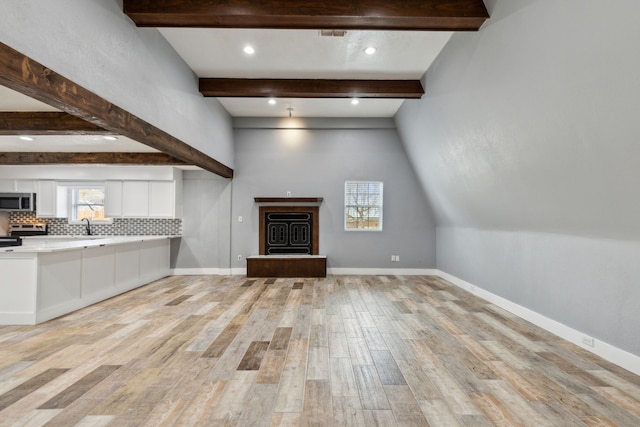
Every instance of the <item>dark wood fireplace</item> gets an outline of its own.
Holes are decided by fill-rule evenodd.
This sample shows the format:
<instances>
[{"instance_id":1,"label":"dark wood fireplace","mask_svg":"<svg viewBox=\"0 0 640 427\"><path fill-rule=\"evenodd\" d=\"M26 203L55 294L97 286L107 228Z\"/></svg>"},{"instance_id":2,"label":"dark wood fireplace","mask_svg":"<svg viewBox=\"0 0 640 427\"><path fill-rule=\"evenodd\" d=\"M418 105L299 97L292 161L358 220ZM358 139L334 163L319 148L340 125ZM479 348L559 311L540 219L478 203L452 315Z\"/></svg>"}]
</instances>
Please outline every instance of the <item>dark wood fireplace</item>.
<instances>
[{"instance_id":1,"label":"dark wood fireplace","mask_svg":"<svg viewBox=\"0 0 640 427\"><path fill-rule=\"evenodd\" d=\"M323 198L287 198L255 197L255 202L259 204L259 256L247 257L247 275L251 277L326 277L326 256L319 255L319 206L322 202Z\"/></svg>"}]
</instances>

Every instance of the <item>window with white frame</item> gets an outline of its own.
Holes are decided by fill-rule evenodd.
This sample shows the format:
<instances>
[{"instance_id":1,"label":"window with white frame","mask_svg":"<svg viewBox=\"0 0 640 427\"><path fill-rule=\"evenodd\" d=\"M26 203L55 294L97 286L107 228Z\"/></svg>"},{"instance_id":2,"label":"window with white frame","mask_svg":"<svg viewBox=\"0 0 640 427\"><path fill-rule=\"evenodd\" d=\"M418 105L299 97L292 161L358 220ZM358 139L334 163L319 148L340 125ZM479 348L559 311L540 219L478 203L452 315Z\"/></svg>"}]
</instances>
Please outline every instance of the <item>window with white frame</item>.
<instances>
[{"instance_id":1,"label":"window with white frame","mask_svg":"<svg viewBox=\"0 0 640 427\"><path fill-rule=\"evenodd\" d=\"M69 186L68 190L69 210L69 223L77 223L81 221L85 218L89 219L93 223L112 223L111 219L105 217L104 205L105 193L105 189L103 185L82 185L80 186Z\"/></svg>"},{"instance_id":2,"label":"window with white frame","mask_svg":"<svg viewBox=\"0 0 640 427\"><path fill-rule=\"evenodd\" d=\"M382 231L383 204L383 183L372 181L345 181L345 230L350 231Z\"/></svg>"}]
</instances>

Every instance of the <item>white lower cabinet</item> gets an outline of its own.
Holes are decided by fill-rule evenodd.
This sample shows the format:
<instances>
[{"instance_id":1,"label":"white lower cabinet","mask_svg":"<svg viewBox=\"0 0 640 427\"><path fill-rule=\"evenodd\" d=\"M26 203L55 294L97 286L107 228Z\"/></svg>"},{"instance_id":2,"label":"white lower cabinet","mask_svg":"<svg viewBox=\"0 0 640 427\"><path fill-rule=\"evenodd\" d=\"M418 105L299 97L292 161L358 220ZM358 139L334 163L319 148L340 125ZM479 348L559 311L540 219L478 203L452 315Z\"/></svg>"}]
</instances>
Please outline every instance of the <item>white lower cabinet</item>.
<instances>
[{"instance_id":1,"label":"white lower cabinet","mask_svg":"<svg viewBox=\"0 0 640 427\"><path fill-rule=\"evenodd\" d=\"M97 247L87 248L82 251L82 289L83 293L82 298L88 301L96 302L111 296L115 289L115 260L116 246L107 246L105 247Z\"/></svg>"},{"instance_id":2,"label":"white lower cabinet","mask_svg":"<svg viewBox=\"0 0 640 427\"><path fill-rule=\"evenodd\" d=\"M0 267L5 272L0 283L0 325L32 325L52 319L114 296L161 278L170 274L170 239L163 238L128 242L99 246L49 252L19 253L8 252L0 253Z\"/></svg>"},{"instance_id":3,"label":"white lower cabinet","mask_svg":"<svg viewBox=\"0 0 640 427\"><path fill-rule=\"evenodd\" d=\"M62 309L66 309L73 307L81 301L82 297L82 251L65 251L40 254L38 257L38 311L43 312L56 311Z\"/></svg>"},{"instance_id":4,"label":"white lower cabinet","mask_svg":"<svg viewBox=\"0 0 640 427\"><path fill-rule=\"evenodd\" d=\"M124 291L132 289L139 285L141 275L140 272L140 244L138 243L121 245L115 255L115 279L117 288Z\"/></svg>"}]
</instances>

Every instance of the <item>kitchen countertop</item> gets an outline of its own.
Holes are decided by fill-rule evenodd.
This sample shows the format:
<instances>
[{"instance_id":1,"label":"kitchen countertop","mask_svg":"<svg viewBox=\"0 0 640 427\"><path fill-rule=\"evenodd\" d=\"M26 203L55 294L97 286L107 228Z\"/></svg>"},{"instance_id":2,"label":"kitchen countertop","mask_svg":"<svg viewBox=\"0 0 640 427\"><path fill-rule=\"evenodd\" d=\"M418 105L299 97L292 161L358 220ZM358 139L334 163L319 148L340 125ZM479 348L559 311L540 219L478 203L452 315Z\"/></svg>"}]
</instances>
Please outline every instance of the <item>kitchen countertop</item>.
<instances>
[{"instance_id":1,"label":"kitchen countertop","mask_svg":"<svg viewBox=\"0 0 640 427\"><path fill-rule=\"evenodd\" d=\"M81 249L95 247L109 246L146 241L161 240L182 237L178 235L151 235L147 236L27 236L23 237L23 246L18 246L6 247L0 248L0 254L5 253L44 253L64 251Z\"/></svg>"}]
</instances>

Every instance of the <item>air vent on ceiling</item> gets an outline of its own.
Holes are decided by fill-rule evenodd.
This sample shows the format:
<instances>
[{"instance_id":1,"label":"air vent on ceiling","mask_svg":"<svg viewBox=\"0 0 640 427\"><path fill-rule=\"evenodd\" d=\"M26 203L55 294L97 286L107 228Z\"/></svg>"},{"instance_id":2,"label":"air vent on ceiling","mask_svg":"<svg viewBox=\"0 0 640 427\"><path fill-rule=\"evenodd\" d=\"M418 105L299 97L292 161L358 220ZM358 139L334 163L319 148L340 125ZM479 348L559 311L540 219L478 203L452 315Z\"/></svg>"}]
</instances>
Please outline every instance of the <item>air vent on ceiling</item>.
<instances>
[{"instance_id":1,"label":"air vent on ceiling","mask_svg":"<svg viewBox=\"0 0 640 427\"><path fill-rule=\"evenodd\" d=\"M343 37L346 35L347 31L345 30L320 30L319 35L322 37Z\"/></svg>"}]
</instances>

